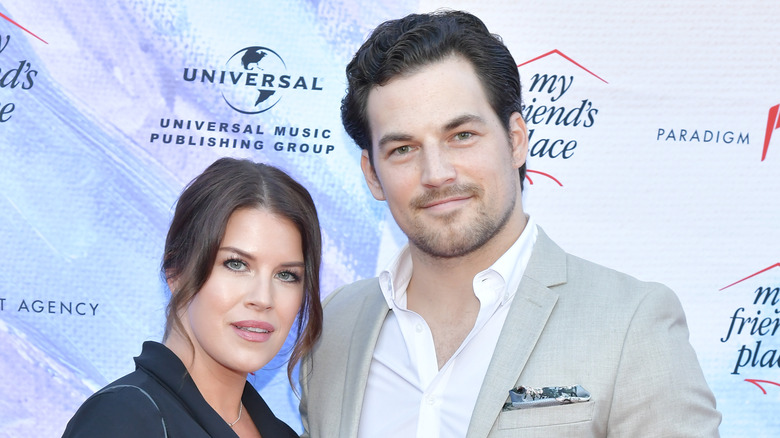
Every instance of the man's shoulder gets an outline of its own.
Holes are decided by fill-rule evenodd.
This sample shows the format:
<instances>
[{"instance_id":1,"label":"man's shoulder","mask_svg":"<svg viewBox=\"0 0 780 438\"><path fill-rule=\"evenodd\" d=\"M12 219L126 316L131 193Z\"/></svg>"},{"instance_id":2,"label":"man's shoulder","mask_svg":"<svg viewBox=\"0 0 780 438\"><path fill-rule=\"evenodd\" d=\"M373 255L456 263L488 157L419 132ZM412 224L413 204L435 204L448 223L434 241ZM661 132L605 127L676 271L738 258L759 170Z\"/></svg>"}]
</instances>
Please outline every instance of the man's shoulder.
<instances>
[{"instance_id":1,"label":"man's shoulder","mask_svg":"<svg viewBox=\"0 0 780 438\"><path fill-rule=\"evenodd\" d=\"M565 284L611 284L623 286L629 286L641 289L666 287L658 283L643 281L628 274L578 256L570 253L558 245L539 227L539 235L534 250L534 255L526 274L549 285L558 283Z\"/></svg>"},{"instance_id":2,"label":"man's shoulder","mask_svg":"<svg viewBox=\"0 0 780 438\"><path fill-rule=\"evenodd\" d=\"M330 313L340 311L349 310L361 305L365 297L372 294L377 295L381 298L381 293L378 278L373 278L363 279L340 287L328 295L322 302L324 310Z\"/></svg>"},{"instance_id":3,"label":"man's shoulder","mask_svg":"<svg viewBox=\"0 0 780 438\"><path fill-rule=\"evenodd\" d=\"M580 294L586 291L590 299L601 300L614 303L616 299L628 306L635 306L648 299L666 302L673 301L679 301L675 292L665 285L657 282L641 280L631 275L591 261L567 253L567 280L566 285L570 291Z\"/></svg>"},{"instance_id":4,"label":"man's shoulder","mask_svg":"<svg viewBox=\"0 0 780 438\"><path fill-rule=\"evenodd\" d=\"M612 282L620 284L629 284L641 288L645 288L666 287L657 282L641 280L632 275L592 261L567 253L567 261L569 278L590 280L595 278L604 281Z\"/></svg>"},{"instance_id":5,"label":"man's shoulder","mask_svg":"<svg viewBox=\"0 0 780 438\"><path fill-rule=\"evenodd\" d=\"M562 300L576 302L584 300L604 303L617 302L633 307L649 297L665 301L677 301L676 295L669 287L656 282L640 280L631 275L569 253L559 246L540 229L534 256L532 260L533 266L529 266L525 274L556 291Z\"/></svg>"},{"instance_id":6,"label":"man's shoulder","mask_svg":"<svg viewBox=\"0 0 780 438\"><path fill-rule=\"evenodd\" d=\"M357 281L340 287L332 292L323 299L323 337L335 331L339 333L353 329L358 322L359 317L368 313L378 315L386 305L377 278L370 278Z\"/></svg>"}]
</instances>

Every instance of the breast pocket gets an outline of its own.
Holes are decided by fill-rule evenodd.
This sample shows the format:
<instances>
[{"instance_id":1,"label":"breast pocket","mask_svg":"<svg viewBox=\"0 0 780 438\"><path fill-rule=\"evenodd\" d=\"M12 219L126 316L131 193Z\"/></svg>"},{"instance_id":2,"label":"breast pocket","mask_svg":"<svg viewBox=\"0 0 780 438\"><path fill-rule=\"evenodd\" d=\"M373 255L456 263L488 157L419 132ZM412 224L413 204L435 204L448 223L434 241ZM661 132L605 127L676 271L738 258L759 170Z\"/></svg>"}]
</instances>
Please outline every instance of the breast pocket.
<instances>
[{"instance_id":1,"label":"breast pocket","mask_svg":"<svg viewBox=\"0 0 780 438\"><path fill-rule=\"evenodd\" d=\"M588 402L523 409L501 412L498 419L498 430L571 425L576 425L580 423L584 426L583 430L588 427L588 423L592 421L595 406L595 402L590 401Z\"/></svg>"}]
</instances>

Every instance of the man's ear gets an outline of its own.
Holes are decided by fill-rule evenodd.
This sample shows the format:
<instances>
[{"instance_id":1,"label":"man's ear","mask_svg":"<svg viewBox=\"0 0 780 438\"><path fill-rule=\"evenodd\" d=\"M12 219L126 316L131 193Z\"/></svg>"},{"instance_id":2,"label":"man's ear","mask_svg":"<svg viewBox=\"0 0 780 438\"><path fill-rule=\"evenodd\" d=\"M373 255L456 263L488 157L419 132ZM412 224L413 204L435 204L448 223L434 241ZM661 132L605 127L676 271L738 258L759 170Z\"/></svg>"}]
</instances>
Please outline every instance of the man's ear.
<instances>
[{"instance_id":1,"label":"man's ear","mask_svg":"<svg viewBox=\"0 0 780 438\"><path fill-rule=\"evenodd\" d=\"M526 162L528 150L528 136L527 127L522 116L519 112L515 112L510 116L509 125L509 136L512 147L512 160L515 168L519 168Z\"/></svg>"},{"instance_id":2,"label":"man's ear","mask_svg":"<svg viewBox=\"0 0 780 438\"><path fill-rule=\"evenodd\" d=\"M368 151L363 149L361 156L361 168L368 187L375 199L382 201L386 199L380 182L377 176L374 168L368 155Z\"/></svg>"}]
</instances>

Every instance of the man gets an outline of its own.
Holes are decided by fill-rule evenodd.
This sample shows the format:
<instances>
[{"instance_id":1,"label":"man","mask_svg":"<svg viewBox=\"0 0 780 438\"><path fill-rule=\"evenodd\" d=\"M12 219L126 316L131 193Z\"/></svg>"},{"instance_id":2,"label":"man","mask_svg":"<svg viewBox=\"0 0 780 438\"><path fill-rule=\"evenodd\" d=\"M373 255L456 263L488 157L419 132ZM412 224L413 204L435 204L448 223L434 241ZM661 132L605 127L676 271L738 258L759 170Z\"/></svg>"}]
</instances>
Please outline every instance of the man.
<instances>
[{"instance_id":1,"label":"man","mask_svg":"<svg viewBox=\"0 0 780 438\"><path fill-rule=\"evenodd\" d=\"M381 276L341 288L326 298L323 337L303 363L301 413L306 433L313 437L552 437L717 436L720 416L689 341L684 314L674 293L662 285L643 282L564 253L523 211L521 195L528 145L526 126L521 116L520 82L515 61L498 37L491 36L481 20L463 11L413 15L379 25L347 67L349 89L342 103L342 118L347 131L362 149L361 167L374 198L385 201L410 242Z\"/></svg>"}]
</instances>

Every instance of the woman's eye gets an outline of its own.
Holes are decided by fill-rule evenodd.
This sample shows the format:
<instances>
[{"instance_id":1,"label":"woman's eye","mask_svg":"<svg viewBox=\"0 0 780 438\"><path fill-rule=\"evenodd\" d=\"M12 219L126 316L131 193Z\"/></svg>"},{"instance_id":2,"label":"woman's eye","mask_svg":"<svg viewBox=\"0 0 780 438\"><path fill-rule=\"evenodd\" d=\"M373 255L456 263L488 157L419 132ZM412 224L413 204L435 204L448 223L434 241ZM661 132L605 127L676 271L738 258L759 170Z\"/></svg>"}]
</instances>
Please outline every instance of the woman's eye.
<instances>
[{"instance_id":1,"label":"woman's eye","mask_svg":"<svg viewBox=\"0 0 780 438\"><path fill-rule=\"evenodd\" d=\"M285 282L298 282L300 279L300 277L294 273L288 271L284 271L277 274L277 277L281 280Z\"/></svg>"},{"instance_id":2,"label":"woman's eye","mask_svg":"<svg viewBox=\"0 0 780 438\"><path fill-rule=\"evenodd\" d=\"M244 270L245 266L245 265L242 261L233 259L232 259L225 261L224 265L229 269L235 271L240 271Z\"/></svg>"}]
</instances>

